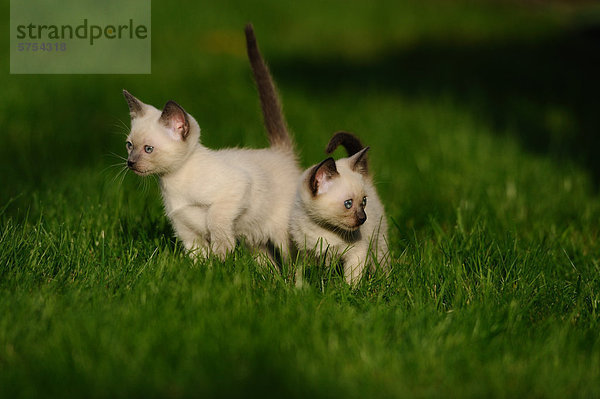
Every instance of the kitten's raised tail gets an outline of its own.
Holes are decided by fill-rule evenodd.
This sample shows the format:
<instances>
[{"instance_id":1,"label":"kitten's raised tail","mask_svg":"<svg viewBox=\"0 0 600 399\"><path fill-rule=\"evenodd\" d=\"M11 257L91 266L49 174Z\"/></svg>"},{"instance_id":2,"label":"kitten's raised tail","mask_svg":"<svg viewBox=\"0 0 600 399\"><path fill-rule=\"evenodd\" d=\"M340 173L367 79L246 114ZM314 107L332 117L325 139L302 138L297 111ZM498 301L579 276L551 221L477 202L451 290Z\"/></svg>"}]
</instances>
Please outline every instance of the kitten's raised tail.
<instances>
[{"instance_id":1,"label":"kitten's raised tail","mask_svg":"<svg viewBox=\"0 0 600 399\"><path fill-rule=\"evenodd\" d=\"M271 146L288 150L293 150L293 143L287 127L280 103L276 88L268 68L262 57L258 47L252 24L248 23L245 28L247 51L256 84L258 89L265 127L268 133Z\"/></svg>"},{"instance_id":2,"label":"kitten's raised tail","mask_svg":"<svg viewBox=\"0 0 600 399\"><path fill-rule=\"evenodd\" d=\"M341 131L335 133L330 140L325 150L327 154L333 153L340 144L347 150L348 156L352 156L362 150L364 147L359 139L354 134L347 132Z\"/></svg>"}]
</instances>

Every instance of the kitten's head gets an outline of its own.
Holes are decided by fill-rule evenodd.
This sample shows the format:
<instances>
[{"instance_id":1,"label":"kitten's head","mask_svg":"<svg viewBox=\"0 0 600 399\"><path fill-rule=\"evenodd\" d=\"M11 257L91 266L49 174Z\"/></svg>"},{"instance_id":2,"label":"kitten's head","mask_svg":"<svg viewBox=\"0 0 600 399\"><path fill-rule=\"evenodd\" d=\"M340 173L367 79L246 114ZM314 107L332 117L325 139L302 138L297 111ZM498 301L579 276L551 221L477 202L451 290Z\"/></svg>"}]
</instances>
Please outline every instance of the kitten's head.
<instances>
[{"instance_id":1,"label":"kitten's head","mask_svg":"<svg viewBox=\"0 0 600 399\"><path fill-rule=\"evenodd\" d=\"M341 159L336 162L333 158L329 158L309 170L306 175L303 192L303 202L308 213L317 223L346 231L355 231L367 220L365 209L367 201L364 185L367 174L367 164L366 153L369 147L366 147L351 157Z\"/></svg>"},{"instance_id":2,"label":"kitten's head","mask_svg":"<svg viewBox=\"0 0 600 399\"><path fill-rule=\"evenodd\" d=\"M161 175L167 174L179 168L189 155L192 149L197 145L200 134L200 127L191 115L187 114L183 108L173 101L168 101L162 111L150 105L143 103L128 92L122 90L129 107L131 118L131 131L127 138L126 146L128 153L127 165L132 171L141 176L154 174Z\"/></svg>"}]
</instances>

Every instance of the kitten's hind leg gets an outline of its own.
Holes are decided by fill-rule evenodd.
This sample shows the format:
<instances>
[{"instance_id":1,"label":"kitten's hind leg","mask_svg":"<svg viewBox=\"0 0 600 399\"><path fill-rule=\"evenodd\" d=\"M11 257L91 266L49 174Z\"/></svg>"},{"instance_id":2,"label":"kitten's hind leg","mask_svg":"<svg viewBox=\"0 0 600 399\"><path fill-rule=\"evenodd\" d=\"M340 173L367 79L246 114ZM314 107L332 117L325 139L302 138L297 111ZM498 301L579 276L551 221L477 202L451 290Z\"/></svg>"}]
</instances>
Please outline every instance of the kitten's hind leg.
<instances>
[{"instance_id":1,"label":"kitten's hind leg","mask_svg":"<svg viewBox=\"0 0 600 399\"><path fill-rule=\"evenodd\" d=\"M295 276L295 287L298 289L302 289L304 286L304 278L305 266L303 263L299 263L296 265Z\"/></svg>"},{"instance_id":2,"label":"kitten's hind leg","mask_svg":"<svg viewBox=\"0 0 600 399\"><path fill-rule=\"evenodd\" d=\"M254 260L260 267L273 273L281 274L281 271L272 247L267 244L263 244L256 247L252 249L252 255Z\"/></svg>"},{"instance_id":3,"label":"kitten's hind leg","mask_svg":"<svg viewBox=\"0 0 600 399\"><path fill-rule=\"evenodd\" d=\"M272 247L267 244L263 244L255 248L253 252L253 258L260 264L264 266L274 267L277 268L277 263L275 255Z\"/></svg>"},{"instance_id":4,"label":"kitten's hind leg","mask_svg":"<svg viewBox=\"0 0 600 399\"><path fill-rule=\"evenodd\" d=\"M375 272L376 266L388 276L391 268L391 255L389 251L387 232L387 226L383 220L378 224L377 228L372 235L369 247L369 259L376 260L377 266L374 261L370 268L371 272Z\"/></svg>"}]
</instances>

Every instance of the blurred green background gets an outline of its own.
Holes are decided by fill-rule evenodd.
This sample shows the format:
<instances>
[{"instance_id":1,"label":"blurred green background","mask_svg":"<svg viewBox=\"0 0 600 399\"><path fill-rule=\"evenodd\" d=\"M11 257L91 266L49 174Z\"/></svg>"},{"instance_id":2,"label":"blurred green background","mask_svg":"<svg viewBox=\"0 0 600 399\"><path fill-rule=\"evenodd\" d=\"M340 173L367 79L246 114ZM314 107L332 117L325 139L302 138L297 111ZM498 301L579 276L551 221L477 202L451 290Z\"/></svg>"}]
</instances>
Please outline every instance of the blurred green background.
<instances>
[{"instance_id":1,"label":"blurred green background","mask_svg":"<svg viewBox=\"0 0 600 399\"><path fill-rule=\"evenodd\" d=\"M452 187L443 187L454 172L478 194L486 176L467 176L461 168L492 174L504 173L507 168L481 167L488 155L477 146L495 146L492 156L514 163L507 151L520 151L545 158L555 166L577 167L589 176L589 185L597 181L600 169L595 151L598 146L596 112L598 108L598 10L590 5L505 3L379 2L371 4L327 2L308 4L257 2L153 5L152 74L140 76L90 75L4 76L2 114L3 138L1 171L5 181L0 196L2 203L17 195L62 187L69 173L97 173L116 161L107 154L123 155L121 134L129 121L119 94L122 88L159 107L171 98L184 105L199 121L203 129L202 141L209 147L266 145L255 93L245 55L242 28L247 21L254 22L261 45L281 89L286 114L295 133L305 166L321 160L323 147L332 132L342 129L353 131L374 148L372 158L383 193L404 193L409 179L422 179L428 208L445 208L447 199L429 190L452 191ZM392 210L403 213L404 205ZM451 162L465 162L460 167Z\"/></svg>"},{"instance_id":2,"label":"blurred green background","mask_svg":"<svg viewBox=\"0 0 600 399\"><path fill-rule=\"evenodd\" d=\"M9 75L9 56L1 58L0 152L0 394L8 396L162 397L205 396L369 397L512 396L558 397L600 395L600 343L598 338L600 293L599 197L600 7L593 2L289 1L152 2L152 75ZM267 145L256 92L245 53L243 27L250 20L280 90L285 112L305 167L322 160L327 139L337 130L353 131L370 147L370 163L389 220L394 269L389 281L368 281L353 291L339 277L314 267L306 290L295 290L291 273L262 270L243 249L226 262L192 263L184 256L164 216L156 181L121 173L129 118L121 91L125 88L143 101L159 107L172 98L200 122L203 144L211 148L238 146L257 148ZM7 56L9 38L1 39ZM1 8L9 16L8 1Z\"/></svg>"}]
</instances>

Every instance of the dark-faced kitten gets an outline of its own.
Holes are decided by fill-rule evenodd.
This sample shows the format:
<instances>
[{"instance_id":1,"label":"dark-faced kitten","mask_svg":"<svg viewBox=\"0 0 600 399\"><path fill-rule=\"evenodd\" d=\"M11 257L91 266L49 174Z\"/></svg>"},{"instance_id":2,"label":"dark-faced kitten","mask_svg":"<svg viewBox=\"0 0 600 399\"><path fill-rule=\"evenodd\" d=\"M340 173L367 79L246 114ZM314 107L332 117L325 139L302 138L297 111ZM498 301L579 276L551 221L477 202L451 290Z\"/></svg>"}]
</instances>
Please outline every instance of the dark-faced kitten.
<instances>
[{"instance_id":1,"label":"dark-faced kitten","mask_svg":"<svg viewBox=\"0 0 600 399\"><path fill-rule=\"evenodd\" d=\"M336 160L329 158L303 172L299 181L295 203L290 220L290 232L296 247L320 257L325 255L329 261L336 256L342 259L344 270L344 277L349 284L355 285L363 275L365 267L379 264L384 270L388 269L387 223L384 208L378 196L369 173L366 154L369 148L364 148L358 139L350 133L340 132L334 135L328 144L326 152L331 153L341 144L347 149L349 157Z\"/></svg>"}]
</instances>

